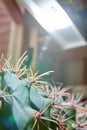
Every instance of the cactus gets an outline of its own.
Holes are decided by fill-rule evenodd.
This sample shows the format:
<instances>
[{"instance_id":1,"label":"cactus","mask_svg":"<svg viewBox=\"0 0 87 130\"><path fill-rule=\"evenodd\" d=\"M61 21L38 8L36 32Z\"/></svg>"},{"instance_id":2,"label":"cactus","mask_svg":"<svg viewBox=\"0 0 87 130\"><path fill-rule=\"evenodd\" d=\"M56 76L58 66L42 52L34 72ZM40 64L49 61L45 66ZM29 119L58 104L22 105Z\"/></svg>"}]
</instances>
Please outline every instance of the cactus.
<instances>
[{"instance_id":1,"label":"cactus","mask_svg":"<svg viewBox=\"0 0 87 130\"><path fill-rule=\"evenodd\" d=\"M11 59L12 58L7 59L7 60L3 58L3 54L1 57L0 64L0 115L0 130L74 130L76 125L75 123L76 121L77 108L83 108L83 106L81 106L79 102L80 102L81 96L77 95L77 96L73 94L71 90L73 88L65 86L61 84L56 84L55 82L51 83L46 82L41 80L42 76L48 75L54 71L50 71L40 75L39 76L37 71L35 75L30 67L29 69L23 64L27 56L26 55L26 51L20 58L18 62L14 65L12 64Z\"/></svg>"}]
</instances>

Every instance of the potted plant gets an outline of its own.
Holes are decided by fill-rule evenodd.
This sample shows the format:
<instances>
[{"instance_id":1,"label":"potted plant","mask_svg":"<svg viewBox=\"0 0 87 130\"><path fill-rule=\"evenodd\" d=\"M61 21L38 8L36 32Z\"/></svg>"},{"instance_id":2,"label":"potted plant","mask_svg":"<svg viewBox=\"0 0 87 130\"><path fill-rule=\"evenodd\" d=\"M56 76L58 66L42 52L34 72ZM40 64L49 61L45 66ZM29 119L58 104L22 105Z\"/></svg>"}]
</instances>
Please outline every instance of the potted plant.
<instances>
[{"instance_id":1,"label":"potted plant","mask_svg":"<svg viewBox=\"0 0 87 130\"><path fill-rule=\"evenodd\" d=\"M54 71L51 71L38 75L38 71L34 74L31 68L32 67L28 68L23 64L27 57L26 52L20 57L20 58L17 63L13 65L10 58L6 60L2 54L0 61L0 130L72 130L77 129L79 125L75 125L78 124L77 111L78 113L77 108L81 108L85 109L85 111L87 107L83 108L82 104L79 103L81 99L81 95L76 95L71 91L72 87L68 86L63 86L63 84L53 82L51 83L46 82L41 80L42 76L48 75ZM83 129L79 129L77 130L81 130Z\"/></svg>"}]
</instances>

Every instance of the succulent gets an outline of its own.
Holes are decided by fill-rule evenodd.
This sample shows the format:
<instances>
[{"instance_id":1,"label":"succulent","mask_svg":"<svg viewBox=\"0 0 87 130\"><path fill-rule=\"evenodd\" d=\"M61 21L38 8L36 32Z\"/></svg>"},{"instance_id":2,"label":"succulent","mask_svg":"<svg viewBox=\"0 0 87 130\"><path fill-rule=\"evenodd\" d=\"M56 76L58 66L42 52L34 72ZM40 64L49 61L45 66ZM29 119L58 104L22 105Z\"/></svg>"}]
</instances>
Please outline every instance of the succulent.
<instances>
[{"instance_id":1,"label":"succulent","mask_svg":"<svg viewBox=\"0 0 87 130\"><path fill-rule=\"evenodd\" d=\"M0 61L0 130L73 130L79 128L77 127L82 127L87 125L87 120L86 122L87 115L80 112L80 116L78 116L78 113L80 109L84 109L84 113L86 112L87 114L87 110L86 105L84 108L84 105L80 103L82 96L73 94L71 86L65 86L61 83L55 82L51 82L43 81L41 78L46 75L48 75L54 71L51 71L38 75L38 71L34 74L31 68L32 67L28 68L24 64L24 62L27 57L25 52L20 58L17 63L14 66L11 61L11 56L10 58L6 60L2 54Z\"/></svg>"}]
</instances>

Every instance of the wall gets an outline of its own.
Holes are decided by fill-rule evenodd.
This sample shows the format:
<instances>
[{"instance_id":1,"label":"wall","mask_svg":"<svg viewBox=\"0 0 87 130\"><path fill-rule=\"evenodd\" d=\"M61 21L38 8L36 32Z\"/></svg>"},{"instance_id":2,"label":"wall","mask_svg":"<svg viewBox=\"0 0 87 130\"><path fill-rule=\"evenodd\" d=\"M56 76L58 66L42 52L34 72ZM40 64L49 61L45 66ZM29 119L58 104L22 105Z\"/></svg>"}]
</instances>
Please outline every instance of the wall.
<instances>
[{"instance_id":1,"label":"wall","mask_svg":"<svg viewBox=\"0 0 87 130\"><path fill-rule=\"evenodd\" d=\"M71 60L67 61L63 61L61 64L60 69L60 78L61 82L64 82L66 84L70 84L74 85L83 84L83 73L84 75L83 66L83 61L81 60Z\"/></svg>"}]
</instances>

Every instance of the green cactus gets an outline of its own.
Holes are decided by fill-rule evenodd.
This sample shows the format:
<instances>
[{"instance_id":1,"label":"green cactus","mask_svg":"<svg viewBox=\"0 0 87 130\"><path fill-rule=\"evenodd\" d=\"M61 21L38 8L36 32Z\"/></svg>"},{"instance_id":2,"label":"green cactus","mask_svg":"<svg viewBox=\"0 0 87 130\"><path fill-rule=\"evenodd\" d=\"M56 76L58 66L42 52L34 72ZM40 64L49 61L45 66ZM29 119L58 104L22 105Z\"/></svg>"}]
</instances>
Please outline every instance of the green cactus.
<instances>
[{"instance_id":1,"label":"green cactus","mask_svg":"<svg viewBox=\"0 0 87 130\"><path fill-rule=\"evenodd\" d=\"M1 104L0 113L0 130L74 130L73 126L71 125L75 123L76 109L77 107L81 97L79 96L75 96L69 91L70 87L63 87L57 86L54 82L54 84L43 81L41 79L42 76L48 75L53 71L47 72L38 76L38 72L34 74L30 67L28 70L26 66L22 65L27 56L26 55L26 51L20 58L16 65L12 65L11 61L10 63L10 57L7 61L5 58L3 65L1 66L0 73L0 101L2 105Z\"/></svg>"}]
</instances>

